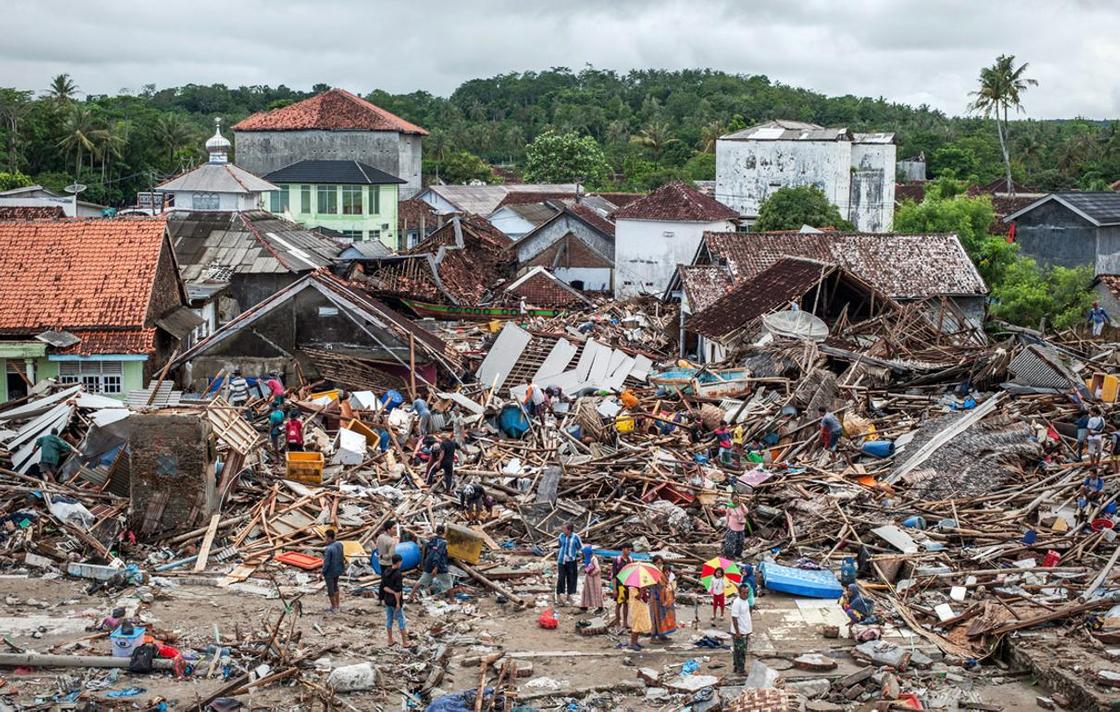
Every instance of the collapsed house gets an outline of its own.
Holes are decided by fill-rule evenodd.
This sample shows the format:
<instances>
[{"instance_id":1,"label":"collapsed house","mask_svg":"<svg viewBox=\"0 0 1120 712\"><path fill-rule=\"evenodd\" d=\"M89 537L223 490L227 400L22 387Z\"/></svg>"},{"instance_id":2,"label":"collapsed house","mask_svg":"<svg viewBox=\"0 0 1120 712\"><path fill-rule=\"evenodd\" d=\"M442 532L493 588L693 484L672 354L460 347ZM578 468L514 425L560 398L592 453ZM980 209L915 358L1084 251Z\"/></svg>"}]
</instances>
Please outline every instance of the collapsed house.
<instances>
[{"instance_id":1,"label":"collapsed house","mask_svg":"<svg viewBox=\"0 0 1120 712\"><path fill-rule=\"evenodd\" d=\"M0 365L6 377L0 382L0 402L26 396L35 382L50 378L65 384L83 384L88 392L122 399L131 391L140 389L203 320L190 311L164 217L0 222L0 288L6 307L0 311Z\"/></svg>"},{"instance_id":2,"label":"collapsed house","mask_svg":"<svg viewBox=\"0 0 1120 712\"><path fill-rule=\"evenodd\" d=\"M213 290L228 286L219 303L218 311L224 321L253 306L313 270L334 265L345 248L344 244L263 210L225 212L205 211L174 211L168 215L167 224L184 281L190 288L197 285L200 291Z\"/></svg>"},{"instance_id":3,"label":"collapsed house","mask_svg":"<svg viewBox=\"0 0 1120 712\"><path fill-rule=\"evenodd\" d=\"M273 371L293 376L298 372L312 379L324 378L354 390L381 390L436 384L437 375L454 381L460 369L456 354L441 339L415 324L408 318L322 269L307 275L243 313L175 359L180 385L201 391L220 374L237 368L248 374L265 374Z\"/></svg>"},{"instance_id":4,"label":"collapsed house","mask_svg":"<svg viewBox=\"0 0 1120 712\"><path fill-rule=\"evenodd\" d=\"M609 292L614 282L615 266L615 224L605 216L604 200L586 198L564 206L551 217L520 237L511 249L515 252L518 270L523 273L536 267L543 267L575 289L592 292Z\"/></svg>"}]
</instances>

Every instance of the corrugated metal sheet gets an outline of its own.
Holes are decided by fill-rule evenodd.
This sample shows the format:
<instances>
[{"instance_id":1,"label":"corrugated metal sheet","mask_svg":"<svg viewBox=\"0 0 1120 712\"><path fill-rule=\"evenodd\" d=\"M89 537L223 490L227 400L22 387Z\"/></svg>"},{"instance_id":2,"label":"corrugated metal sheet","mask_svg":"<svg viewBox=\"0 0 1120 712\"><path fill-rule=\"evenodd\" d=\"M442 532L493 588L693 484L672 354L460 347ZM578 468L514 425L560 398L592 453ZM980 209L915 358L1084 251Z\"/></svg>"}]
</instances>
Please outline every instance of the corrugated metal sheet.
<instances>
[{"instance_id":1,"label":"corrugated metal sheet","mask_svg":"<svg viewBox=\"0 0 1120 712\"><path fill-rule=\"evenodd\" d=\"M279 187L233 164L227 163L207 163L156 187L158 190L167 192L186 191L211 192L245 194L278 191Z\"/></svg>"}]
</instances>

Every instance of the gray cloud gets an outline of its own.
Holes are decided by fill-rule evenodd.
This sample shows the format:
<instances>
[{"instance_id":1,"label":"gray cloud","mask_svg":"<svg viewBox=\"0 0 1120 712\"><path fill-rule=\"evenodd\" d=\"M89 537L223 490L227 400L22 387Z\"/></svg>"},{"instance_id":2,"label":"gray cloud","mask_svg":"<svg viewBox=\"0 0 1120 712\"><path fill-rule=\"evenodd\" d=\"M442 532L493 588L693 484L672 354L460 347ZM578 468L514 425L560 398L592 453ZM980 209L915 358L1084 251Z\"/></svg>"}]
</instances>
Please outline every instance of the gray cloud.
<instances>
[{"instance_id":1,"label":"gray cloud","mask_svg":"<svg viewBox=\"0 0 1120 712\"><path fill-rule=\"evenodd\" d=\"M963 112L980 67L1005 52L1030 63L1030 74L1041 82L1024 97L1029 116L1111 118L1120 115L1120 93L1112 77L1120 59L1120 5L1112 0L745 0L570 0L566 3L500 0L387 3L382 0L199 0L177 5L100 0L94 6L26 0L1 0L0 9L0 85L41 90L55 73L70 72L84 92L107 93L152 82L161 87L190 83L281 84L306 89L318 81L364 93L377 88L399 93L420 89L446 95L464 80L512 71L592 65L610 69L708 67L737 73L765 74L774 80L826 93L879 97L915 104L925 103L954 115Z\"/></svg>"}]
</instances>

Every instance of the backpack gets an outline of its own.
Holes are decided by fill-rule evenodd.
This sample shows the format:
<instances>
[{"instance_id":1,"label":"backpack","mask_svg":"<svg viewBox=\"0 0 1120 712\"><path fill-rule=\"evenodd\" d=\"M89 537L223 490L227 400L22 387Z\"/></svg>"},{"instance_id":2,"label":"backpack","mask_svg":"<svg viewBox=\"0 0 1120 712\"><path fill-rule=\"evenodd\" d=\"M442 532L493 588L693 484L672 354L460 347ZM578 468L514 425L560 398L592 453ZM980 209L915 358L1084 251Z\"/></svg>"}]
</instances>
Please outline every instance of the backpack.
<instances>
[{"instance_id":1,"label":"backpack","mask_svg":"<svg viewBox=\"0 0 1120 712\"><path fill-rule=\"evenodd\" d=\"M153 662L157 652L156 645L149 643L145 643L133 649L130 658L128 668L129 672L134 673L151 673L154 667Z\"/></svg>"}]
</instances>

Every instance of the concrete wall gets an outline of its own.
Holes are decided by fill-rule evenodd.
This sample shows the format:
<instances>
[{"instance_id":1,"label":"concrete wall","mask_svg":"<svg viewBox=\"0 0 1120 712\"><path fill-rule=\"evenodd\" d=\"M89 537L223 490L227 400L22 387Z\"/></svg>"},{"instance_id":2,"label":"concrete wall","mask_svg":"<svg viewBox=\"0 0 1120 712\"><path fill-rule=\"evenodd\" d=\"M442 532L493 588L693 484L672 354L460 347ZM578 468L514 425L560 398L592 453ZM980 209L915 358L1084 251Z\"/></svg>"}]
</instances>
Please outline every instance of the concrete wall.
<instances>
[{"instance_id":1,"label":"concrete wall","mask_svg":"<svg viewBox=\"0 0 1120 712\"><path fill-rule=\"evenodd\" d=\"M716 199L749 218L756 218L760 204L774 192L783 187L807 185L814 185L822 189L831 202L838 206L842 215L847 215L850 189L851 144L843 141L784 141L718 140L716 152Z\"/></svg>"},{"instance_id":2,"label":"concrete wall","mask_svg":"<svg viewBox=\"0 0 1120 712\"><path fill-rule=\"evenodd\" d=\"M205 523L216 508L214 450L210 425L199 417L191 415L162 415L132 414L128 420L128 450L130 474L130 498L129 515L130 525L142 535L190 530Z\"/></svg>"},{"instance_id":3,"label":"concrete wall","mask_svg":"<svg viewBox=\"0 0 1120 712\"><path fill-rule=\"evenodd\" d=\"M613 270L605 268L586 268L574 267L570 268L560 267L552 271L555 277L573 287L573 282L581 283L583 287L578 287L585 291L593 291L602 292L610 290Z\"/></svg>"},{"instance_id":4,"label":"concrete wall","mask_svg":"<svg viewBox=\"0 0 1120 712\"><path fill-rule=\"evenodd\" d=\"M618 219L616 223L614 292L616 297L626 297L639 294L652 294L660 296L665 290L679 264L690 264L706 231L730 231L735 229L728 220L704 223Z\"/></svg>"},{"instance_id":5,"label":"concrete wall","mask_svg":"<svg viewBox=\"0 0 1120 712\"><path fill-rule=\"evenodd\" d=\"M261 193L244 194L228 193L219 193L219 205L218 210L227 212L257 210L262 207ZM191 210L195 209L193 205L194 191L173 191L174 204L177 209Z\"/></svg>"},{"instance_id":6,"label":"concrete wall","mask_svg":"<svg viewBox=\"0 0 1120 712\"><path fill-rule=\"evenodd\" d=\"M1120 274L1120 227L1116 226L1102 227L1097 229L1097 250L1095 266L1095 274Z\"/></svg>"},{"instance_id":7,"label":"concrete wall","mask_svg":"<svg viewBox=\"0 0 1120 712\"><path fill-rule=\"evenodd\" d=\"M223 297L223 306L228 305L230 299L235 306L231 311L230 317L235 316L259 303L289 285L298 279L298 275L287 273L261 273L259 274L234 274L231 281L229 300Z\"/></svg>"},{"instance_id":8,"label":"concrete wall","mask_svg":"<svg viewBox=\"0 0 1120 712\"><path fill-rule=\"evenodd\" d=\"M1035 258L1042 265L1058 265L1068 267L1084 265L1097 266L1098 242L1098 228L1053 200L1027 213L1016 220L1016 241L1019 245L1021 254ZM1103 246L1105 250L1113 250L1112 237ZM1106 263L1112 263L1112 256L1105 258Z\"/></svg>"},{"instance_id":9,"label":"concrete wall","mask_svg":"<svg viewBox=\"0 0 1120 712\"><path fill-rule=\"evenodd\" d=\"M892 144L864 144L854 143L851 147L851 178L848 218L859 232L887 232L892 228L895 197L895 164L896 146Z\"/></svg>"},{"instance_id":10,"label":"concrete wall","mask_svg":"<svg viewBox=\"0 0 1120 712\"><path fill-rule=\"evenodd\" d=\"M303 131L235 131L236 164L257 175L263 175L303 160L357 160L407 181L400 189L401 199L413 196L421 188L421 137L382 131L329 131L307 130Z\"/></svg>"}]
</instances>

